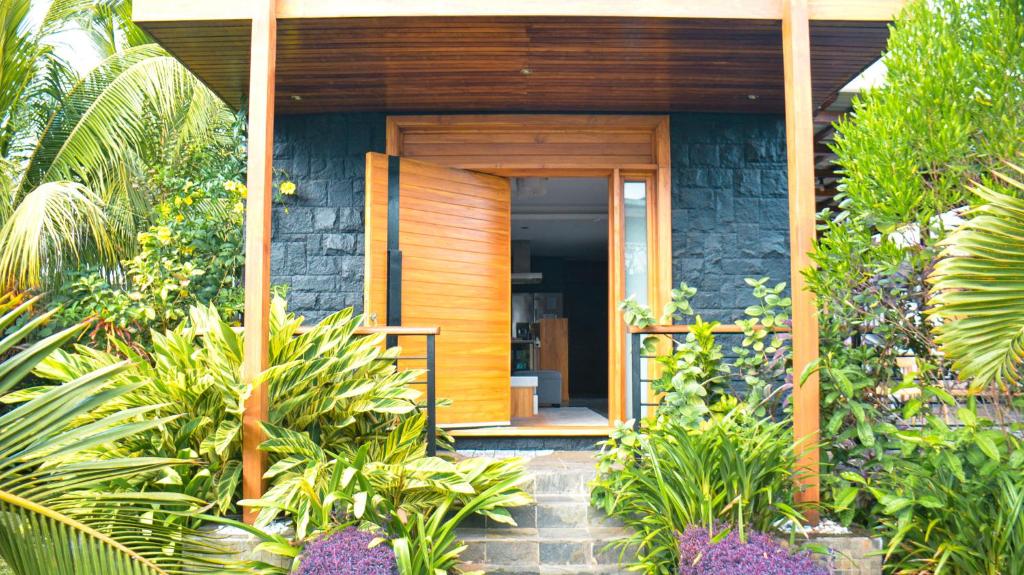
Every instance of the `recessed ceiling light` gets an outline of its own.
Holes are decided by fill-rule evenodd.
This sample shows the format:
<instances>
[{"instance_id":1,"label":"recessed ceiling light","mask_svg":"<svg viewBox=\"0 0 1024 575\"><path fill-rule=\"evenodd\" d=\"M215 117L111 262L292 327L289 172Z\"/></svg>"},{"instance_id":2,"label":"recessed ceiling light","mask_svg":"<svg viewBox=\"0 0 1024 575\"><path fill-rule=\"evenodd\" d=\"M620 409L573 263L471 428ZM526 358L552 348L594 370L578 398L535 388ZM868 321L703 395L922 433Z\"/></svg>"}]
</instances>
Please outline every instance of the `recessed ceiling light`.
<instances>
[{"instance_id":1,"label":"recessed ceiling light","mask_svg":"<svg viewBox=\"0 0 1024 575\"><path fill-rule=\"evenodd\" d=\"M298 95L292 95L291 98L295 101L300 101L303 99L302 96Z\"/></svg>"},{"instance_id":2,"label":"recessed ceiling light","mask_svg":"<svg viewBox=\"0 0 1024 575\"><path fill-rule=\"evenodd\" d=\"M756 100L760 97L758 95L754 94L748 94L747 97L750 100Z\"/></svg>"},{"instance_id":3,"label":"recessed ceiling light","mask_svg":"<svg viewBox=\"0 0 1024 575\"><path fill-rule=\"evenodd\" d=\"M527 67L525 67L520 70L521 75L530 75L532 74L532 70Z\"/></svg>"}]
</instances>

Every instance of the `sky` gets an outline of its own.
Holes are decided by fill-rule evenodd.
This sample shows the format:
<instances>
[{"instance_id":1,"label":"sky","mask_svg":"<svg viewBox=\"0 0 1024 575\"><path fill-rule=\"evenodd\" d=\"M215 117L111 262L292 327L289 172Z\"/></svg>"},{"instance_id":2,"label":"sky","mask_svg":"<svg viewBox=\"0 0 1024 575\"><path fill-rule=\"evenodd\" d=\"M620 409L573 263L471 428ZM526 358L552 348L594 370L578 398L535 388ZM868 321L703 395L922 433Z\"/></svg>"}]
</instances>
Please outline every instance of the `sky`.
<instances>
[{"instance_id":1,"label":"sky","mask_svg":"<svg viewBox=\"0 0 1024 575\"><path fill-rule=\"evenodd\" d=\"M84 74L96 66L101 59L98 53L92 47L88 38L81 31L68 31L54 39L55 49L58 55L70 63L80 74ZM46 11L50 4L50 0L33 0L29 18L34 26L44 17Z\"/></svg>"}]
</instances>

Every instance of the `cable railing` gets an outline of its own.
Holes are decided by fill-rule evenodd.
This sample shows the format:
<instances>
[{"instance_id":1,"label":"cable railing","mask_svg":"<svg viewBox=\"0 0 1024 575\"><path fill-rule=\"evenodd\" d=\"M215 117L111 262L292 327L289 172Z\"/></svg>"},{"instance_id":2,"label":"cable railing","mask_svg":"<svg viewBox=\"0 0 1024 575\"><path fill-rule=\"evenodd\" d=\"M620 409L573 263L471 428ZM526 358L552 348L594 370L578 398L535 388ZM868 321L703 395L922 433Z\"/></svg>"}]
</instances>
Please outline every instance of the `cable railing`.
<instances>
[{"instance_id":1,"label":"cable railing","mask_svg":"<svg viewBox=\"0 0 1024 575\"><path fill-rule=\"evenodd\" d=\"M416 406L421 410L425 410L427 416L426 429L427 454L432 457L437 454L437 434L436 363L436 338L440 333L440 327L373 326L359 326L352 335L363 337L385 334L388 347L395 347L398 337L424 337L425 349L422 355L395 356L381 357L380 361L394 362L397 366L399 362L420 361L425 362L424 379L409 382L408 385L424 387L425 402ZM312 326L300 326L295 333L300 335L308 332Z\"/></svg>"},{"instance_id":2,"label":"cable railing","mask_svg":"<svg viewBox=\"0 0 1024 575\"><path fill-rule=\"evenodd\" d=\"M661 404L662 394L657 394L654 401L644 401L644 389L657 379L653 377L644 377L644 364L659 357L658 353L652 354L644 353L644 338L651 336L662 336L675 343L677 337L684 336L692 331L692 325L674 325L654 325L641 328L635 327L628 328L631 340L630 351L631 418L635 430L639 430L644 416L644 409L649 408L656 408ZM717 334L730 334L739 336L744 333L743 327L735 324L722 324L712 327L711 332ZM775 333L783 333L790 332L790 328L785 326L777 326L769 328L763 328Z\"/></svg>"}]
</instances>

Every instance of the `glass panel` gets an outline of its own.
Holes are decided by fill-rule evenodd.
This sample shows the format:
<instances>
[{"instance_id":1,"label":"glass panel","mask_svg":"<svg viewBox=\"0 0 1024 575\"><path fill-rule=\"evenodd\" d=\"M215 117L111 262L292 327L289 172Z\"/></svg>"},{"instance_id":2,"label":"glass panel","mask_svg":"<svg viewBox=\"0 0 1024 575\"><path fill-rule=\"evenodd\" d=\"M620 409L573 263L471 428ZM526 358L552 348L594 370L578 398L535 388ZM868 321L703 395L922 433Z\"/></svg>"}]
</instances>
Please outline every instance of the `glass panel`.
<instances>
[{"instance_id":1,"label":"glass panel","mask_svg":"<svg viewBox=\"0 0 1024 575\"><path fill-rule=\"evenodd\" d=\"M647 181L624 181L623 186L624 204L624 265L626 297L632 297L639 303L649 306L648 289L648 274ZM632 370L627 367L626 406L632 406ZM627 366L631 365L630 361L632 357L632 338L627 334L625 343ZM647 402L647 385L641 387L641 401ZM647 379L647 361L641 363L642 378ZM627 417L631 418L633 414L629 413Z\"/></svg>"}]
</instances>

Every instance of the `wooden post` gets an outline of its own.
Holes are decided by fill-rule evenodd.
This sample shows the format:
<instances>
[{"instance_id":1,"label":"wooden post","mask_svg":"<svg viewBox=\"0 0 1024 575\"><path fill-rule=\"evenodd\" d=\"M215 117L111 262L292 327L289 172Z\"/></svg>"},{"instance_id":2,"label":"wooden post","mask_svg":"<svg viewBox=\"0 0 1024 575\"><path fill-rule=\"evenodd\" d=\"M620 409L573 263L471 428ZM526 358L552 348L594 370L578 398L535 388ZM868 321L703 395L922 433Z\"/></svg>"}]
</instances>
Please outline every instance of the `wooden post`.
<instances>
[{"instance_id":1,"label":"wooden post","mask_svg":"<svg viewBox=\"0 0 1024 575\"><path fill-rule=\"evenodd\" d=\"M813 134L813 117L808 0L784 0L782 30L784 66L786 127L788 156L788 174L793 332L793 365L795 385L793 392L793 417L794 437L798 444L797 472L801 474L798 501L817 504L820 496L819 407L819 380L816 373L800 385L800 377L806 366L817 359L819 351L817 312L813 294L807 290L802 272L812 265L810 256L816 231ZM806 517L811 522L817 522L817 511Z\"/></svg>"},{"instance_id":2,"label":"wooden post","mask_svg":"<svg viewBox=\"0 0 1024 575\"><path fill-rule=\"evenodd\" d=\"M243 497L247 499L260 498L264 492L265 454L258 449L264 438L260 423L268 418L268 399L266 387L257 381L258 375L267 368L269 335L272 166L275 90L276 32L276 0L259 0L254 2L251 35L247 183L248 191L246 211L244 323L244 343L242 373L243 382L256 384L244 406L242 426L242 475ZM256 519L255 511L245 507L243 515L245 521L251 523Z\"/></svg>"}]
</instances>

